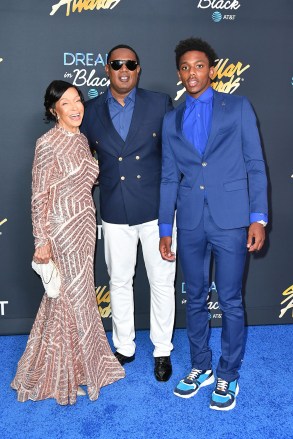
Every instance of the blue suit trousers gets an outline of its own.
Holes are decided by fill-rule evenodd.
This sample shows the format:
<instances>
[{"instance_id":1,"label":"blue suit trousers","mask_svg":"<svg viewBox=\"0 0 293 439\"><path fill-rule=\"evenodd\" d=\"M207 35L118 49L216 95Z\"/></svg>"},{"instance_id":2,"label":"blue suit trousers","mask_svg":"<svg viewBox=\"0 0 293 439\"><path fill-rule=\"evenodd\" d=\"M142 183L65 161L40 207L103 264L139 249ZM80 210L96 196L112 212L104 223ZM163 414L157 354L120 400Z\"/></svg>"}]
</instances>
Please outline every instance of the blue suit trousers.
<instances>
[{"instance_id":1,"label":"blue suit trousers","mask_svg":"<svg viewBox=\"0 0 293 439\"><path fill-rule=\"evenodd\" d=\"M217 376L227 381L231 381L239 377L238 371L241 365L244 347L244 312L242 302L242 281L247 251L246 245L247 235L246 228L228 229L222 229L217 226L210 215L208 204L205 203L201 220L198 226L192 230L178 229L178 252L184 278L187 295L187 333L189 339L192 367L197 369L206 370L212 368L212 354L208 345L209 329L209 313L207 305L207 301L209 286L210 254L213 253L215 265L215 280L219 298L219 303L222 313L221 356L216 370Z\"/></svg>"}]
</instances>

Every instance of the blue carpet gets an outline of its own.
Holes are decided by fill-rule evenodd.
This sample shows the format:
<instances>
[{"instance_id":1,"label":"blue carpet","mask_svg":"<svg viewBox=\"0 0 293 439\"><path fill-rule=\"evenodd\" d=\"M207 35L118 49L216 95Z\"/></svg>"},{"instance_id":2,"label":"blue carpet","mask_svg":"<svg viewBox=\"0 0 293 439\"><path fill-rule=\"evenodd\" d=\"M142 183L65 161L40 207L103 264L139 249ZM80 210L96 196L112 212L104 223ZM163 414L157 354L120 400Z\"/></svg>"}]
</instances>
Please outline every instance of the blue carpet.
<instances>
[{"instance_id":1,"label":"blue carpet","mask_svg":"<svg viewBox=\"0 0 293 439\"><path fill-rule=\"evenodd\" d=\"M27 336L0 336L0 363L2 367L2 378L0 382L0 439L59 439L63 438L72 439L88 438L109 439L278 439L293 439L293 351L292 347L293 333L293 325L280 326L251 327L247 328L247 338L246 353L241 372L240 389L236 408L230 412L219 412L209 409L209 401L213 386L202 388L195 397L188 399L181 399L172 395L173 388L190 368L189 351L185 330L176 330L174 335L173 374L169 382L161 383L154 380L153 371L152 347L148 331L138 331L137 336L137 351L135 361L125 366L127 378L102 389L99 399L95 402L89 401L87 397L79 397L76 406L60 406L53 400L19 403L16 399L16 393L9 386L16 370L16 365L25 347ZM210 344L213 350L215 365L219 356L220 336L220 328L214 328L211 332Z\"/></svg>"}]
</instances>

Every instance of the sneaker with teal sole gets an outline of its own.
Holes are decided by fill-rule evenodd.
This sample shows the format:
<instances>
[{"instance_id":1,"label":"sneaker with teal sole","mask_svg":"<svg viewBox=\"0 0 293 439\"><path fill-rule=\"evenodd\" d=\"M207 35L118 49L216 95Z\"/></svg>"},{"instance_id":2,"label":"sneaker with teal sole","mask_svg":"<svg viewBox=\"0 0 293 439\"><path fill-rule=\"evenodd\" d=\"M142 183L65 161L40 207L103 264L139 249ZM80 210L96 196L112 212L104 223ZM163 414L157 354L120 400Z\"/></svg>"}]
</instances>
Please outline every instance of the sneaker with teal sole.
<instances>
[{"instance_id":1,"label":"sneaker with teal sole","mask_svg":"<svg viewBox=\"0 0 293 439\"><path fill-rule=\"evenodd\" d=\"M212 370L204 370L192 369L188 376L187 376L179 382L177 386L174 390L174 394L179 397L184 398L189 398L195 395L201 387L203 387L212 384L215 380Z\"/></svg>"},{"instance_id":2,"label":"sneaker with teal sole","mask_svg":"<svg viewBox=\"0 0 293 439\"><path fill-rule=\"evenodd\" d=\"M229 382L224 380L220 378L217 378L217 383L215 389L212 394L210 406L211 409L218 410L226 411L230 410L234 408L236 404L236 398L239 392L239 387L237 379L233 381Z\"/></svg>"}]
</instances>

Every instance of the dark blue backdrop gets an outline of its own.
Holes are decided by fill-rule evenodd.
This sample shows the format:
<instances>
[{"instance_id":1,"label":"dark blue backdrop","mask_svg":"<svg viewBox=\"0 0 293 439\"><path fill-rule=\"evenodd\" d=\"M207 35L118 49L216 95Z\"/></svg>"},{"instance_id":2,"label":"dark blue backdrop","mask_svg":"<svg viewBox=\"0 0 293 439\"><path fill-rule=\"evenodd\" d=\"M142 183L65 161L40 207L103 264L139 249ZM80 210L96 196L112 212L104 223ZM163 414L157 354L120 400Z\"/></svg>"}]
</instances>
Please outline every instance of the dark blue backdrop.
<instances>
[{"instance_id":1,"label":"dark blue backdrop","mask_svg":"<svg viewBox=\"0 0 293 439\"><path fill-rule=\"evenodd\" d=\"M43 97L46 86L54 79L65 79L81 87L85 95L90 98L105 91L107 84L104 68L107 50L116 44L123 43L132 45L140 55L142 68L140 87L170 93L175 105L184 99L184 91L177 79L174 57L174 48L178 41L192 35L207 39L219 54L214 85L216 89L229 93L244 94L250 99L258 116L269 177L270 221L266 246L262 253L248 258L244 287L244 295L248 324L276 324L293 322L292 235L293 214L292 203L293 165L292 138L292 78L293 74L292 0L257 1L165 0L70 1L11 0L0 4L0 80L1 96L0 117L1 123L0 198L0 334L29 332L43 293L41 283L30 267L33 248L30 213L31 169L36 139L49 128L43 121ZM103 254L103 242L98 219L96 270L97 297L106 328L111 328L108 281ZM140 251L135 282L137 328L146 328L149 324L149 288ZM177 314L176 326L185 326L185 291L179 268L176 283ZM212 325L221 325L221 314L217 302L216 285L211 283L211 297L209 301Z\"/></svg>"}]
</instances>

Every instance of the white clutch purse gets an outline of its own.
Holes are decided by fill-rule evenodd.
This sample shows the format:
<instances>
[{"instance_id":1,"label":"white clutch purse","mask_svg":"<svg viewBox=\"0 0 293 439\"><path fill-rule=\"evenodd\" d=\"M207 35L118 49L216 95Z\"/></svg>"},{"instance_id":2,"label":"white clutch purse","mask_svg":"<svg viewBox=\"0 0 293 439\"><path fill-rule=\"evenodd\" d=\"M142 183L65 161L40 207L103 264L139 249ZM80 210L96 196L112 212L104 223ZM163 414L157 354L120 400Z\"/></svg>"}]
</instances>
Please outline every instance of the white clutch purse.
<instances>
[{"instance_id":1,"label":"white clutch purse","mask_svg":"<svg viewBox=\"0 0 293 439\"><path fill-rule=\"evenodd\" d=\"M60 275L54 262L50 259L47 264L38 264L32 261L32 267L37 274L41 277L43 285L47 294L49 298L57 298L60 292L61 280Z\"/></svg>"}]
</instances>

